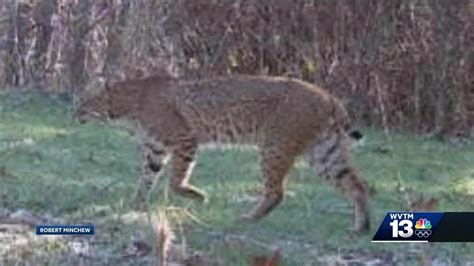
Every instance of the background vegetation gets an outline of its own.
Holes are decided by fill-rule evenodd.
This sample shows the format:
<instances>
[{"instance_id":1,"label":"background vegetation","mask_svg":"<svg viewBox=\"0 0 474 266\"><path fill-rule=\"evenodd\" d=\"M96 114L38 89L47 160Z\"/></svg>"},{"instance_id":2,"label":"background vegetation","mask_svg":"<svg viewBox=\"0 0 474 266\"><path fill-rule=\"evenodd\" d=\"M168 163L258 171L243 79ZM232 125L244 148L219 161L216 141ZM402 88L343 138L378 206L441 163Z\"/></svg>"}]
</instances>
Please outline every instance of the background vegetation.
<instances>
[{"instance_id":1,"label":"background vegetation","mask_svg":"<svg viewBox=\"0 0 474 266\"><path fill-rule=\"evenodd\" d=\"M151 198L149 212L134 212L129 206L138 178L138 155L132 126L126 123L76 125L71 117L74 95L103 88L104 83L165 71L184 80L239 73L297 77L322 86L343 99L355 121L364 126L366 141L355 149L357 164L372 188L372 224L376 227L388 210L472 211L474 207L474 145L471 138L474 133L474 0L357 0L266 0L0 0L0 265L156 265L160 229L175 238L168 243L171 265L403 265L474 265L474 245L467 243L447 243L431 245L370 244L373 234L355 236L348 232L351 208L343 197L299 161L292 171L285 202L266 219L255 225L235 223L235 217L255 204L260 176L255 152L251 150L231 151L201 151L193 180L211 196L209 205L202 205L168 194L165 176ZM93 223L97 228L95 237L39 237L34 234L34 225L43 223Z\"/></svg>"},{"instance_id":2,"label":"background vegetation","mask_svg":"<svg viewBox=\"0 0 474 266\"><path fill-rule=\"evenodd\" d=\"M307 0L286 1L226 0L156 0L152 1L118 0L3 0L0 9L0 33L2 38L0 45L0 87L30 87L54 90L91 89L101 88L104 80L118 80L166 70L183 78L206 77L231 73L283 75L301 78L323 86L344 99L357 120L366 124L410 129L439 136L471 134L474 123L474 25L474 2L470 0L397 0L385 1L367 0L353 1Z\"/></svg>"}]
</instances>

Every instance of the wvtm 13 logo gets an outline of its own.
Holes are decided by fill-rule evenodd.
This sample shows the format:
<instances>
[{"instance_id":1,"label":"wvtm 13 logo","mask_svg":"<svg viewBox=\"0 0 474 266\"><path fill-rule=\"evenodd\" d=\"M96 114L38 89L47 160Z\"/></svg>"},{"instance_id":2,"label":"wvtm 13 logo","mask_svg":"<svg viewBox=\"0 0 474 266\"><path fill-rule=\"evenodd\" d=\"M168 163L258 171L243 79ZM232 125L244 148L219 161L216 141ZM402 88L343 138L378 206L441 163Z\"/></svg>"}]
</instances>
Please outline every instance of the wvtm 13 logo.
<instances>
[{"instance_id":1,"label":"wvtm 13 logo","mask_svg":"<svg viewBox=\"0 0 474 266\"><path fill-rule=\"evenodd\" d=\"M474 212L389 212L385 217L371 242L474 242Z\"/></svg>"}]
</instances>

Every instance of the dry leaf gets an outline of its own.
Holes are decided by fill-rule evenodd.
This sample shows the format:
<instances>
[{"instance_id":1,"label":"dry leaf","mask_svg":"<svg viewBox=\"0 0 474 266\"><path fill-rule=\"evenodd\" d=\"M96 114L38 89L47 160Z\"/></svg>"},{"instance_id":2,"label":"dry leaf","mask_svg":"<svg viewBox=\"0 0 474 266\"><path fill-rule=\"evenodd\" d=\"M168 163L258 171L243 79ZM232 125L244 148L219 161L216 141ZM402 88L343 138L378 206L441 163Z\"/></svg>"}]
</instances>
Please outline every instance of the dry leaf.
<instances>
[{"instance_id":1,"label":"dry leaf","mask_svg":"<svg viewBox=\"0 0 474 266\"><path fill-rule=\"evenodd\" d=\"M273 254L272 257L261 256L253 257L251 261L251 266L276 266L280 265L281 257L280 250L278 249L276 249Z\"/></svg>"}]
</instances>

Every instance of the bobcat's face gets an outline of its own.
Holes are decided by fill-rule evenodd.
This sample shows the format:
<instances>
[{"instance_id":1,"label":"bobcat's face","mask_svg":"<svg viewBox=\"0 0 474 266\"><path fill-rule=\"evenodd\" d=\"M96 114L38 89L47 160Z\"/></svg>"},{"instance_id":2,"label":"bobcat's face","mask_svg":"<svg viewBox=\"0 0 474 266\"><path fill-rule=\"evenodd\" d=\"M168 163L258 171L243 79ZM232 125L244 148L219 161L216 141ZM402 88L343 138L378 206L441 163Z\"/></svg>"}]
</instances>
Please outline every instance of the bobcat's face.
<instances>
[{"instance_id":1,"label":"bobcat's face","mask_svg":"<svg viewBox=\"0 0 474 266\"><path fill-rule=\"evenodd\" d=\"M80 103L75 111L75 115L74 116L77 122L81 124L91 121L105 122L111 118L110 105L110 96L105 90L91 97L88 97Z\"/></svg>"}]
</instances>

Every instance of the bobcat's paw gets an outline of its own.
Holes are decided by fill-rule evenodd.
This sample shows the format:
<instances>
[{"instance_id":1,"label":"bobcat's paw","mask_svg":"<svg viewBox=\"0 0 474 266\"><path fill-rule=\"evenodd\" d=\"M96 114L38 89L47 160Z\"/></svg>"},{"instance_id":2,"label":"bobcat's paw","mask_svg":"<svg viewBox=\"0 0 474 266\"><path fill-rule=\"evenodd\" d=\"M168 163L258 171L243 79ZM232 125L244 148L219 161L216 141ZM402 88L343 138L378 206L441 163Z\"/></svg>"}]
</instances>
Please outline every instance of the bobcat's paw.
<instances>
[{"instance_id":1,"label":"bobcat's paw","mask_svg":"<svg viewBox=\"0 0 474 266\"><path fill-rule=\"evenodd\" d=\"M136 198L132 203L132 209L136 211L146 211L147 209L147 205L146 200L144 200L140 198Z\"/></svg>"},{"instance_id":2,"label":"bobcat's paw","mask_svg":"<svg viewBox=\"0 0 474 266\"><path fill-rule=\"evenodd\" d=\"M201 191L202 190L194 189L190 189L189 191L190 193L188 194L190 198L197 201L202 204L207 204L209 201L207 194Z\"/></svg>"},{"instance_id":3,"label":"bobcat's paw","mask_svg":"<svg viewBox=\"0 0 474 266\"><path fill-rule=\"evenodd\" d=\"M368 219L365 220L360 222L356 222L353 228L348 229L352 232L360 234L361 233L367 233L369 231L370 227L370 223Z\"/></svg>"},{"instance_id":4,"label":"bobcat's paw","mask_svg":"<svg viewBox=\"0 0 474 266\"><path fill-rule=\"evenodd\" d=\"M248 213L250 214L243 214L239 216L238 221L250 223L255 223L261 220L261 217L252 213Z\"/></svg>"}]
</instances>

